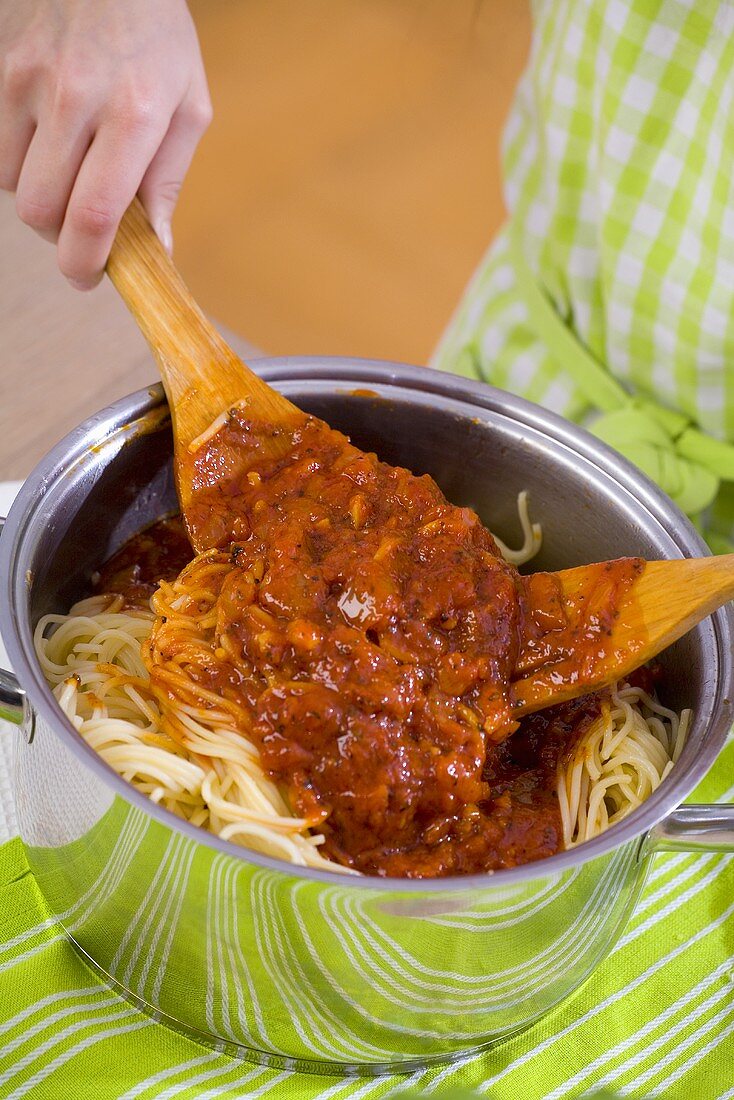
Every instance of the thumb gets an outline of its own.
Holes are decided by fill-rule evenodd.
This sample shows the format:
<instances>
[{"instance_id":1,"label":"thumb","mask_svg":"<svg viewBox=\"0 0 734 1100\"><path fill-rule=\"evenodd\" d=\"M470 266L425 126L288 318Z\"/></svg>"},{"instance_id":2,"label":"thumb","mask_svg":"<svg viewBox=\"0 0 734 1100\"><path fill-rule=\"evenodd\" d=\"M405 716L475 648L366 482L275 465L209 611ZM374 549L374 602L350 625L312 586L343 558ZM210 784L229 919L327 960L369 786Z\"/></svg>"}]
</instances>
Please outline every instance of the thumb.
<instances>
[{"instance_id":1,"label":"thumb","mask_svg":"<svg viewBox=\"0 0 734 1100\"><path fill-rule=\"evenodd\" d=\"M184 101L174 114L165 137L150 164L141 183L139 194L155 232L168 252L172 253L173 243L171 222L182 184L197 145L211 118L211 109L207 100L202 108L189 101Z\"/></svg>"}]
</instances>

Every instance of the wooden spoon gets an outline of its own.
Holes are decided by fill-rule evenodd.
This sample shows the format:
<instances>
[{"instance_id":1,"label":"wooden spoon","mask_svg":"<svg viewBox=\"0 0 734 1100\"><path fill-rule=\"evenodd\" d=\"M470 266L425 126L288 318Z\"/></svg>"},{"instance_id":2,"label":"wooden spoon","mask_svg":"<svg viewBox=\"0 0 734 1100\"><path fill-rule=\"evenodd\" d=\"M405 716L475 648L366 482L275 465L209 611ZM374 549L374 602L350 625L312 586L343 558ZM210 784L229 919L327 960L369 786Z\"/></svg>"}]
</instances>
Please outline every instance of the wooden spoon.
<instances>
[{"instance_id":1,"label":"wooden spoon","mask_svg":"<svg viewBox=\"0 0 734 1100\"><path fill-rule=\"evenodd\" d=\"M734 595L734 555L712 558L644 563L637 560L625 592L612 592L610 562L530 578L525 600L530 639L510 691L518 716L570 699L615 681L652 658ZM152 229L141 203L135 199L123 218L107 266L109 275L143 332L158 363L172 414L179 499L185 515L191 502L192 486L183 472L190 445L230 408L246 400L252 419L289 428L304 420L305 414L256 375L238 357L199 309ZM532 625L534 595L541 615L547 613L548 588L542 589L542 577L548 578L563 615L563 626L544 630ZM276 458L289 443L289 432L266 443ZM605 618L601 612L615 606L616 613Z\"/></svg>"},{"instance_id":2,"label":"wooden spoon","mask_svg":"<svg viewBox=\"0 0 734 1100\"><path fill-rule=\"evenodd\" d=\"M184 515L190 505L192 486L187 478L181 476L189 446L231 407L247 401L261 421L290 427L305 419L304 413L250 370L221 336L199 308L152 228L141 202L136 197L122 219L107 264L107 272L148 342L158 365L172 415L178 495ZM282 453L282 443L275 436L269 443L275 455Z\"/></svg>"},{"instance_id":3,"label":"wooden spoon","mask_svg":"<svg viewBox=\"0 0 734 1100\"><path fill-rule=\"evenodd\" d=\"M521 656L511 691L512 707L517 717L597 690L627 676L668 647L722 605L734 599L734 554L698 558L646 562L638 558L583 566L550 574L536 574L528 576L530 615L532 611L534 584L543 592L543 578L550 580L566 613L566 625L541 636L541 652L534 661L532 651ZM610 578L619 564L628 575L628 585L612 599ZM615 611L606 620L599 610L617 605Z\"/></svg>"}]
</instances>

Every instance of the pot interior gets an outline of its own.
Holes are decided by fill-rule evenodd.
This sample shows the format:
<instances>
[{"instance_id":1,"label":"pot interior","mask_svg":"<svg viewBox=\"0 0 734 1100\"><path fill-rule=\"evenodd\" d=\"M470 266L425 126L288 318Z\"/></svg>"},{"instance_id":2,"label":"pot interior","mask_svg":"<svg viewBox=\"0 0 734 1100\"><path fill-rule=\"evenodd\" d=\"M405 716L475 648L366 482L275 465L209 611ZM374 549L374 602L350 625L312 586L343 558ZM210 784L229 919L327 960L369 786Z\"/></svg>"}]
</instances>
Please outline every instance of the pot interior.
<instances>
[{"instance_id":1,"label":"pot interior","mask_svg":"<svg viewBox=\"0 0 734 1100\"><path fill-rule=\"evenodd\" d=\"M321 370L318 365L274 360L261 371L297 404L350 435L356 445L419 474L431 474L452 502L474 507L488 527L512 547L523 542L517 511L518 492L528 490L531 518L543 524L543 549L526 569L558 569L619 556L636 555L652 559L704 553L700 539L676 508L613 453L552 415L494 390L412 368L359 366L340 360ZM159 386L130 397L85 424L50 455L37 501L25 498L25 525L14 567L33 583L24 585L28 606L19 612L21 645L28 654L32 627L43 613L66 611L73 602L88 593L93 572L133 534L178 508L171 462L172 438ZM722 708L727 708L731 670L729 613L719 612L680 640L661 657L663 676L659 689L662 701L673 708L694 707L695 721L677 773L704 771L723 739Z\"/></svg>"}]
</instances>

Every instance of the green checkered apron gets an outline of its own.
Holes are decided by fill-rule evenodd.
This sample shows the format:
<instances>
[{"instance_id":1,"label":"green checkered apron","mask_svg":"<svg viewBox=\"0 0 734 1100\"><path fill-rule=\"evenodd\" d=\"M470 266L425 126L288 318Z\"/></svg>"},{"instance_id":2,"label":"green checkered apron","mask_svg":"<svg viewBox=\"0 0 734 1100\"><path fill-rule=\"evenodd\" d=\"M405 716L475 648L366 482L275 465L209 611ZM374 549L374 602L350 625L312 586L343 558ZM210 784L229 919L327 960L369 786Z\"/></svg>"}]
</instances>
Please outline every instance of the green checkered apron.
<instances>
[{"instance_id":1,"label":"green checkered apron","mask_svg":"<svg viewBox=\"0 0 734 1100\"><path fill-rule=\"evenodd\" d=\"M489 381L583 423L642 467L704 528L714 550L729 549L734 524L734 332L734 8L727 3L639 0L567 0L534 4L536 26L530 64L521 82L505 136L506 199L511 217L477 271L434 358L433 366Z\"/></svg>"},{"instance_id":2,"label":"green checkered apron","mask_svg":"<svg viewBox=\"0 0 734 1100\"><path fill-rule=\"evenodd\" d=\"M727 368L734 346L734 112L734 7L726 3L628 0L545 0L535 5L536 27L530 64L519 89L506 134L507 201L513 217L482 263L437 353L434 365L490 381L587 423L657 478L687 511L703 520L712 545L722 545L734 527L734 424L734 371ZM50 919L17 840L0 850L0 1096L34 1100L270 1097L287 1100L372 1100L409 1090L411 1095L464 1096L464 1088L496 1100L549 1100L596 1095L663 1096L673 1100L734 1100L734 877L728 856L658 855L641 901L614 952L572 998L528 1030L476 1058L402 1078L322 1078L246 1065L166 1029L111 992L88 970ZM734 742L696 792L696 801L730 801L734 792Z\"/></svg>"}]
</instances>

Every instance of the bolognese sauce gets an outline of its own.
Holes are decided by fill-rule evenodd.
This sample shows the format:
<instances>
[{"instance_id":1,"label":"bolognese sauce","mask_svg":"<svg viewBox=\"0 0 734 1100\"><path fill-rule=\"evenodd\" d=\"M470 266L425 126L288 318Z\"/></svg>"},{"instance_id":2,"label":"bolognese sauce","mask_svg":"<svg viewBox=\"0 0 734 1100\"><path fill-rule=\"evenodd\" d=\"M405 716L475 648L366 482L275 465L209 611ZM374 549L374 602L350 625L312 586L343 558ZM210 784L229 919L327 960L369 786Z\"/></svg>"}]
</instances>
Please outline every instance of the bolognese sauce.
<instances>
[{"instance_id":1,"label":"bolognese sauce","mask_svg":"<svg viewBox=\"0 0 734 1100\"><path fill-rule=\"evenodd\" d=\"M510 687L518 663L527 662L526 581L502 558L493 539L473 511L449 504L433 480L386 464L352 446L344 436L311 417L292 430L287 455L276 461L262 459L262 426L252 424L239 408L191 458L192 504L185 518L197 541L230 564L217 589L214 659L186 671L201 687L245 706L265 769L287 794L294 814L312 822L325 837L323 854L360 872L419 878L485 871L532 861L560 850L562 836L556 792L558 770L578 738L599 713L601 695L591 695L517 721L513 716ZM132 540L102 571L99 590L121 592L132 602L144 600L159 578L172 579L192 555L179 521L168 520ZM550 584L547 616L536 621L535 641L549 631L564 631L563 607L554 606Z\"/></svg>"}]
</instances>

